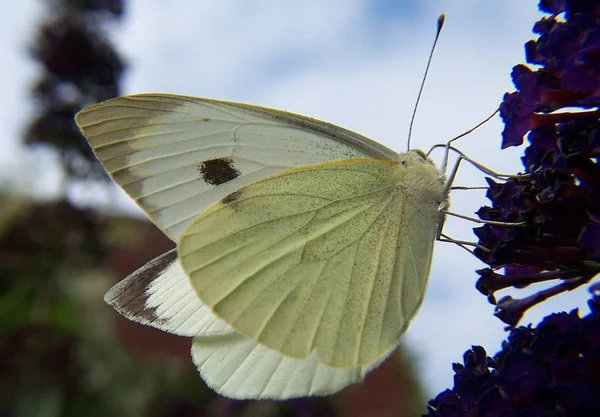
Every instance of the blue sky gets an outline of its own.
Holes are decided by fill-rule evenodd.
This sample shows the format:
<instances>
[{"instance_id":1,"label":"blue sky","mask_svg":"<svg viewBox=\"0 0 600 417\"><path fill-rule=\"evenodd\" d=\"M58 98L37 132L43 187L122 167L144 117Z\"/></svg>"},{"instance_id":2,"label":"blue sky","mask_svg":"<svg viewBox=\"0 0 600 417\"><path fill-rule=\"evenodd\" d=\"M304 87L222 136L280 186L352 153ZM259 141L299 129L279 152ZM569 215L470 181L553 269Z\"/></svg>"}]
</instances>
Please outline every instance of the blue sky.
<instances>
[{"instance_id":1,"label":"blue sky","mask_svg":"<svg viewBox=\"0 0 600 417\"><path fill-rule=\"evenodd\" d=\"M513 89L510 79L510 68L523 60L523 44L532 37L530 29L539 16L535 0L465 0L441 1L403 0L304 0L300 2L221 0L129 0L126 19L110 34L130 66L124 81L124 93L159 91L246 102L295 111L351 128L402 152L406 147L406 132L440 11L446 12L447 18L415 124L413 146L427 150L432 144L443 142L480 122L497 108L505 92ZM404 339L419 361L428 393L432 395L452 385L451 362L460 361L463 352L473 344L482 344L493 354L504 339L503 324L492 316L493 307L474 288L474 271L484 266L460 248L437 243L427 299ZM40 182L41 172L48 172L53 157L46 155L42 162L23 151L18 142L20 133L32 107L27 95L37 70L26 54L25 45L32 40L36 20L42 14L41 1L23 0L12 4L0 19L3 96L0 102L0 185L30 186L41 194L50 195L61 187L55 176ZM521 149L500 150L501 121L497 118L457 144L464 152L498 171L518 173ZM522 323L537 322L550 311L583 306L587 296L584 289L549 302L528 314ZM469 215L487 201L476 191L452 195L452 210ZM457 238L473 240L470 223L450 219L446 232ZM466 166L460 173L457 183L471 185L484 183L482 175ZM110 204L131 208L132 204L121 195Z\"/></svg>"}]
</instances>

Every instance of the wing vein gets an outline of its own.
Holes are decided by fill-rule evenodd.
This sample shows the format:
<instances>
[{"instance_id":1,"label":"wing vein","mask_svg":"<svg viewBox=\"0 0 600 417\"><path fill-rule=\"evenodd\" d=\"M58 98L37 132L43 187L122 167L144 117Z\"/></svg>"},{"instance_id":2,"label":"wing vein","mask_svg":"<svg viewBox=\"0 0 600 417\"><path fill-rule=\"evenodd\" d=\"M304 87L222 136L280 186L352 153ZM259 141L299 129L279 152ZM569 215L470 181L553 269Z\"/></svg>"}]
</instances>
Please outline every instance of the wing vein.
<instances>
[{"instance_id":1,"label":"wing vein","mask_svg":"<svg viewBox=\"0 0 600 417\"><path fill-rule=\"evenodd\" d=\"M167 120L163 120L158 123L144 123L143 128L169 125L186 124L196 123L203 120L200 118L195 118L193 119L184 119L171 121ZM123 116L114 119L108 118L104 118L99 122L82 125L83 129L93 126L101 125L105 123L130 119L142 119L147 120L147 117L135 115L125 117ZM104 136L108 134L133 130L137 130L141 128L140 126L130 126L116 129L106 130L101 133L92 135L90 136L93 138ZM209 120L220 121L230 123L236 123L227 120L213 119ZM182 131L191 131L193 130L188 128ZM112 143L118 143L117 141Z\"/></svg>"},{"instance_id":2,"label":"wing vein","mask_svg":"<svg viewBox=\"0 0 600 417\"><path fill-rule=\"evenodd\" d=\"M312 395L314 391L314 386L316 379L315 377L317 372L317 369L319 365L319 361L317 360L313 362L312 370L310 371L311 377L308 393L310 395Z\"/></svg>"},{"instance_id":3,"label":"wing vein","mask_svg":"<svg viewBox=\"0 0 600 417\"><path fill-rule=\"evenodd\" d=\"M379 271L381 266L380 264L382 248L384 243L385 233L383 233L379 240L377 249L376 254L377 254L376 263L377 266L374 273L374 276L371 283L368 297L368 301L365 308L364 315L365 318L362 322L362 326L359 327L358 332L358 336L359 346L363 345L361 342L364 336L364 332L366 325L366 321L371 303L375 285ZM358 363L360 355L360 347L355 360Z\"/></svg>"},{"instance_id":4,"label":"wing vein","mask_svg":"<svg viewBox=\"0 0 600 417\"><path fill-rule=\"evenodd\" d=\"M417 283L417 285L419 285L420 279L419 280L419 275L417 267L417 263L416 259L410 238L407 234L406 236L406 240L408 244L408 248L409 248L412 260L412 264L414 269L415 275L415 280ZM404 299L402 299L402 312L404 316L406 316Z\"/></svg>"},{"instance_id":5,"label":"wing vein","mask_svg":"<svg viewBox=\"0 0 600 417\"><path fill-rule=\"evenodd\" d=\"M337 350L339 340L340 332L340 327L342 323L343 319L343 313L346 309L347 302L349 289L350 287L356 266L356 256L358 252L358 248L359 246L358 241L355 241L356 248L354 253L353 260L352 268L350 272L350 276L344 294L344 299L343 303L342 314L337 324L337 330L335 336L335 340L333 345L335 350Z\"/></svg>"},{"instance_id":6,"label":"wing vein","mask_svg":"<svg viewBox=\"0 0 600 417\"><path fill-rule=\"evenodd\" d=\"M147 194L140 194L136 196L135 200L138 201L141 199L150 197L159 193L173 189L177 187L192 183L198 181L198 178L194 178L196 177L180 182L176 183L170 183L172 184L163 188L153 190ZM217 187L217 186L204 190L190 196L173 202L168 205L163 206L155 210L151 211L145 211L148 213L154 213L166 208L179 204L183 202L199 196ZM242 179L255 174L267 168L264 166L254 171L250 171L236 178L236 180ZM136 183L145 180L141 179L127 184L128 187Z\"/></svg>"},{"instance_id":7,"label":"wing vein","mask_svg":"<svg viewBox=\"0 0 600 417\"><path fill-rule=\"evenodd\" d=\"M309 210L307 211L301 212L288 215L277 218L264 221L240 230L235 233L239 233L250 229L250 228L270 223L271 222L295 216L309 213L314 210ZM270 246L261 251L257 253L251 258L247 259L249 260L265 251L282 240L290 236L306 225L307 223L301 227L286 235L279 239ZM204 265L193 269L188 269L188 276L196 272L200 269L204 268ZM181 255L182 256L188 256L194 252L195 252L202 248L196 248L192 251ZM228 272L238 266L235 266L230 269L223 272ZM224 239L220 239L210 244L212 244ZM307 221L309 222L313 219L312 218ZM237 249L233 250L236 251ZM314 218L314 212L313 215Z\"/></svg>"},{"instance_id":8,"label":"wing vein","mask_svg":"<svg viewBox=\"0 0 600 417\"><path fill-rule=\"evenodd\" d=\"M167 155L154 157L128 165L122 166L109 173L116 174L122 171L126 170L130 170L134 168L138 168L150 163L155 163L159 161L168 159L175 158L195 152L211 149L228 148L232 146L232 144L229 143L221 145L213 145L198 149L186 150L179 152L174 153ZM174 171L181 168L182 166L178 166L174 168L159 172L154 172L153 175L154 176ZM196 162L183 165L186 166L196 165L204 161L196 161Z\"/></svg>"},{"instance_id":9,"label":"wing vein","mask_svg":"<svg viewBox=\"0 0 600 417\"><path fill-rule=\"evenodd\" d=\"M388 296L386 297L380 327L379 325L378 352L381 348L381 336L383 331L383 327L389 303L392 294L388 286ZM391 271L393 281L394 277L398 256L398 250L400 243L401 226L400 228L399 226L396 235L396 239L395 246L396 250L394 252L396 256L394 256ZM400 225L404 223L405 215L405 205L403 200L402 209L400 215L400 220L396 224ZM390 280L390 287L392 282Z\"/></svg>"},{"instance_id":10,"label":"wing vein","mask_svg":"<svg viewBox=\"0 0 600 417\"><path fill-rule=\"evenodd\" d=\"M254 199L270 196L296 196L317 198L330 202L315 210L316 211L321 210L335 203L365 196L386 190L393 186L389 186L384 187L364 193L350 196L333 200L334 199L326 198L321 196L304 193L272 193L249 197L245 199L241 199L236 202L237 204ZM251 227L262 225L275 220L282 219L299 214L306 214L313 210L308 210L310 211L301 212L268 220L240 230L237 232L241 232L247 230ZM178 221L170 225L164 227L168 229L193 217L197 216L197 213L185 218L182 218ZM178 203L174 203L170 205L148 213L153 214L159 212L165 208ZM370 208L368 207L355 215L359 214ZM209 214L210 215L219 212L217 211ZM223 206L220 210L225 208L228 206ZM352 220L350 219L346 221ZM345 249L343 248L339 250Z\"/></svg>"},{"instance_id":11,"label":"wing vein","mask_svg":"<svg viewBox=\"0 0 600 417\"><path fill-rule=\"evenodd\" d=\"M299 311L303 311L306 304L310 299L313 293L316 286L316 283L321 276L327 262L325 262L317 279L313 280L313 285L310 292L309 297L303 302L303 308ZM294 321L290 325L286 335L283 339L281 346L285 345L295 325L299 319L301 315L300 314L295 317ZM288 298L292 291L290 291L278 306L276 310L271 314L268 321L270 321L274 316L276 312L287 298ZM262 332L268 323L268 322L261 328L260 335ZM297 285L291 290L294 290L299 286Z\"/></svg>"},{"instance_id":12,"label":"wing vein","mask_svg":"<svg viewBox=\"0 0 600 417\"><path fill-rule=\"evenodd\" d=\"M295 193L275 193L271 194L264 194L260 196L256 196L244 199L237 200L235 204L244 201L248 201L255 198L259 198L265 196L294 196L309 197L321 199L327 201L331 201L331 199L316 195ZM159 212L165 209L181 203L192 198L194 198L202 194L202 192L191 197L174 202L164 206L154 211L147 211L147 213L152 214ZM165 226L167 228L171 227L188 219L192 217L198 216L198 212L188 217L182 218L175 223ZM228 206L224 206L224 208Z\"/></svg>"},{"instance_id":13,"label":"wing vein","mask_svg":"<svg viewBox=\"0 0 600 417\"><path fill-rule=\"evenodd\" d=\"M272 380L273 376L277 371L281 365L284 359L285 358L283 354L280 354L278 360L279 358L278 363L266 382L266 384L262 387L259 398L260 398L264 395L267 390L268 387ZM289 378L285 381L287 382L290 378ZM258 343L257 341L257 345L258 347Z\"/></svg>"},{"instance_id":14,"label":"wing vein","mask_svg":"<svg viewBox=\"0 0 600 417\"><path fill-rule=\"evenodd\" d=\"M381 216L390 203L396 196L392 193L390 196L382 206L377 214L373 220L369 224L361 234L355 241L356 245L352 269L349 282L344 297L343 310L345 311L347 307L348 289L350 286L356 265L356 256L358 252L360 241L366 233L372 226ZM336 340L333 346L337 346L339 339L339 330L341 323L343 319L343 313L341 318L340 316L340 321L338 324L338 331L336 334ZM357 352L356 350L355 355L358 355L360 351L360 343L356 345Z\"/></svg>"},{"instance_id":15,"label":"wing vein","mask_svg":"<svg viewBox=\"0 0 600 417\"><path fill-rule=\"evenodd\" d=\"M195 141L201 141L211 137L220 135L229 131L224 130L222 131L213 133L202 136L197 136L184 140L170 141L168 144L164 143L158 144L154 146L144 146L143 150L137 149L133 149L128 152L124 152L103 160L105 163L110 161L113 159L138 153L142 151L154 150L162 148L169 149L172 145ZM95 147L96 150L110 146L122 145L129 146L129 142L133 142L154 137L176 135L177 133L188 132L186 131L174 131L172 132L163 132L155 134L147 134L120 140L116 142L106 143ZM202 147L197 147L187 151L203 150L221 147L228 147L234 144L225 142L225 144Z\"/></svg>"},{"instance_id":16,"label":"wing vein","mask_svg":"<svg viewBox=\"0 0 600 417\"><path fill-rule=\"evenodd\" d=\"M247 276L243 281L239 282L236 286L231 289L231 291L222 298L214 303L213 306L215 306L233 294L235 291L239 289L241 285L249 279L256 275L270 265L275 261L280 259L285 256L289 255L292 251L286 251L279 255L278 257L272 258L270 262L265 264L259 269L253 273ZM310 222L314 216L314 212L312 217L305 224L294 231L286 235L274 242L269 246L258 252L251 257L245 260L244 262L248 262L271 248L283 240L296 233ZM236 265L224 271L225 274L238 267L240 265ZM292 268L296 266L297 264L290 267L282 276L286 273ZM247 308L241 311L241 313L245 312L249 306ZM295 250L295 247L290 250ZM281 277L276 278L281 280ZM191 275L194 271L189 274Z\"/></svg>"}]
</instances>

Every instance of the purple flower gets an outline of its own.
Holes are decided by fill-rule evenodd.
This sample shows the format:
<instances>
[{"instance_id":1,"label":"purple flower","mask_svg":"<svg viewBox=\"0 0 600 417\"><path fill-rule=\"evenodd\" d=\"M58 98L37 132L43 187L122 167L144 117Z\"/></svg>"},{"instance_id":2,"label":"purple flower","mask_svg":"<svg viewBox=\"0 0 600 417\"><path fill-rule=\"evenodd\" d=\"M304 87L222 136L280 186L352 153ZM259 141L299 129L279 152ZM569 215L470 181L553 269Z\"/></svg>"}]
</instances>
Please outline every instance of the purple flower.
<instances>
[{"instance_id":1,"label":"purple flower","mask_svg":"<svg viewBox=\"0 0 600 417\"><path fill-rule=\"evenodd\" d=\"M501 115L505 123L502 147L522 145L524 135L532 129L552 125L565 119L564 115L558 117L552 113L561 108L575 106L589 109L597 107L600 103L600 32L597 21L600 11L600 6L596 0L587 1L540 1L540 10L554 15L542 19L534 25L533 31L540 35L538 39L527 42L525 48L527 63L542 66L535 71L524 65L518 65L513 68L512 79L518 91L506 95L500 107ZM565 20L559 19L556 15L565 12ZM579 117L575 114L565 120L572 120Z\"/></svg>"},{"instance_id":2,"label":"purple flower","mask_svg":"<svg viewBox=\"0 0 600 417\"><path fill-rule=\"evenodd\" d=\"M600 416L600 316L600 291L596 291L588 303L591 313L581 319L577 310L550 315L535 328L522 326L512 330L500 351L493 357L488 357L486 352L481 346L474 346L463 355L463 364L454 363L454 387L441 393L429 402L427 415L439 417L469 417L542 416L549 417Z\"/></svg>"},{"instance_id":3,"label":"purple flower","mask_svg":"<svg viewBox=\"0 0 600 417\"><path fill-rule=\"evenodd\" d=\"M474 230L481 246L474 253L490 267L482 270L476 287L495 304L494 291L510 287L520 288L533 283L559 279L562 283L521 300L506 297L497 303L497 315L508 324L515 325L527 309L549 297L587 283L600 272L600 110L600 0L540 1L539 9L553 15L543 18L534 25L534 32L540 36L526 44L526 58L529 63L538 66L535 70L523 64L513 67L512 76L517 91L506 94L499 110L505 124L502 142L502 148L521 144L526 133L529 144L522 158L526 173L501 182L488 179L489 187L487 195L492 204L479 210L477 214L481 219L520 225L510 226L485 225ZM580 111L564 111L576 107ZM557 17L563 12L564 18Z\"/></svg>"},{"instance_id":4,"label":"purple flower","mask_svg":"<svg viewBox=\"0 0 600 417\"><path fill-rule=\"evenodd\" d=\"M463 364L454 363L454 387L443 392L429 402L427 415L439 417L560 417L600 416L600 283L591 284L590 315L580 318L577 310L549 315L536 327L515 327L526 310L550 297L590 282L600 271L600 53L600 0L540 0L539 8L550 15L535 23L534 30L540 37L527 43L525 49L528 63L539 66L535 69L522 65L514 66L512 76L517 91L505 95L499 111L505 123L502 141L502 148L521 145L526 134L529 145L521 158L526 171L505 181L488 179L487 195L492 206L481 208L477 214L481 219L506 223L502 225L488 224L473 230L480 241L475 253L489 267L479 271L478 290L497 306L496 315L510 326L511 331L500 352L490 358L482 347L474 346L464 354ZM496 301L495 292L509 287L522 288L531 284L556 280L560 282L521 299L508 296Z\"/></svg>"}]
</instances>

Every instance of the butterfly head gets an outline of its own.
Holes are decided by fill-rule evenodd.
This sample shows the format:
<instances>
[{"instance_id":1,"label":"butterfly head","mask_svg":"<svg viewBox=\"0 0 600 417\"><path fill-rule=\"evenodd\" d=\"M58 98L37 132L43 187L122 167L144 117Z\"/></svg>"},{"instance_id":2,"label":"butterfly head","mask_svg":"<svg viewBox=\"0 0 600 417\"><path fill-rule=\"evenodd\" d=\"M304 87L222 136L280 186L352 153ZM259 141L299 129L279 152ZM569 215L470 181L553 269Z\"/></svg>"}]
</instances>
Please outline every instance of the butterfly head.
<instances>
[{"instance_id":1,"label":"butterfly head","mask_svg":"<svg viewBox=\"0 0 600 417\"><path fill-rule=\"evenodd\" d=\"M432 160L421 150L417 149L413 149L398 156L398 167L395 174L395 183L408 190L417 190L421 193L426 193L430 199L440 202L447 200L447 196L445 196L445 179Z\"/></svg>"},{"instance_id":2,"label":"butterfly head","mask_svg":"<svg viewBox=\"0 0 600 417\"><path fill-rule=\"evenodd\" d=\"M429 158L425 152L419 149L412 149L405 153L399 155L398 162L403 166L409 168L419 165L431 166L437 171L439 172L436 167L434 162Z\"/></svg>"}]
</instances>

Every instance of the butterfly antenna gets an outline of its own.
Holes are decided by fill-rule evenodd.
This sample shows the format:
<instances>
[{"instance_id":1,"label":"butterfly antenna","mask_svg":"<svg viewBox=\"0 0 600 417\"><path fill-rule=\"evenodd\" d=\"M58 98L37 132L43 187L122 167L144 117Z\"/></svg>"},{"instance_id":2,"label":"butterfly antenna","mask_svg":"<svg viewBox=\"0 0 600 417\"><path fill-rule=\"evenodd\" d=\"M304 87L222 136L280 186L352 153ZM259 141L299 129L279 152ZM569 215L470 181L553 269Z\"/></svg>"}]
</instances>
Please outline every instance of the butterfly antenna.
<instances>
[{"instance_id":1,"label":"butterfly antenna","mask_svg":"<svg viewBox=\"0 0 600 417\"><path fill-rule=\"evenodd\" d=\"M422 80L417 99L415 104L410 122L408 135L407 146L407 150L410 150L410 144L413 126L416 114L425 83L431 63L432 59L445 19L445 14L442 13L438 18L437 23L437 30L436 34L430 53Z\"/></svg>"}]
</instances>

